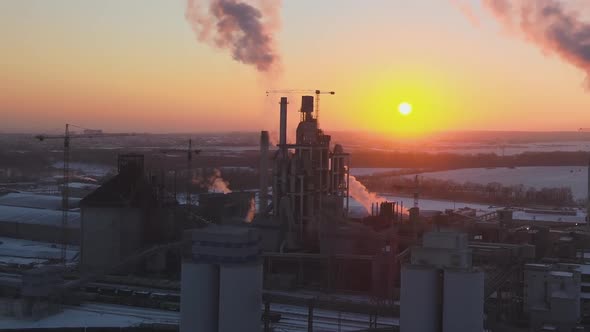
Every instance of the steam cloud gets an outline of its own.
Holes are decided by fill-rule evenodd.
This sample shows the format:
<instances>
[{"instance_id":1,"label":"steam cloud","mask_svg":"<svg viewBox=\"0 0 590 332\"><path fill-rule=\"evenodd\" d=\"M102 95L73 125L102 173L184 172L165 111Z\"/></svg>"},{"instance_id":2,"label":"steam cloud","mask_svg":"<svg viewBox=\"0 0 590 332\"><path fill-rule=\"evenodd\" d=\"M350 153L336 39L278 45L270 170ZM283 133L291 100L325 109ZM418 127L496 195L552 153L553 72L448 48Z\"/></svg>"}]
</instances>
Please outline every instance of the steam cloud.
<instances>
[{"instance_id":1,"label":"steam cloud","mask_svg":"<svg viewBox=\"0 0 590 332\"><path fill-rule=\"evenodd\" d=\"M473 25L477 27L479 27L480 23L479 17L477 17L477 16L468 2L467 1L469 0L450 0L451 4L455 6L471 23Z\"/></svg>"},{"instance_id":2,"label":"steam cloud","mask_svg":"<svg viewBox=\"0 0 590 332\"><path fill-rule=\"evenodd\" d=\"M371 204L385 202L386 200L375 193L369 191L361 182L357 180L354 176L350 175L349 182L349 190L350 196L362 205L366 209L367 213L371 214Z\"/></svg>"},{"instance_id":3,"label":"steam cloud","mask_svg":"<svg viewBox=\"0 0 590 332\"><path fill-rule=\"evenodd\" d=\"M217 48L229 50L236 61L255 66L259 72L270 72L277 66L280 57L276 51L273 34L278 28L280 24L279 11L281 4L281 0L188 0L185 15L187 20L191 25L199 41L207 43Z\"/></svg>"},{"instance_id":4,"label":"steam cloud","mask_svg":"<svg viewBox=\"0 0 590 332\"><path fill-rule=\"evenodd\" d=\"M515 34L536 45L546 54L555 54L568 63L586 72L586 83L590 88L590 23L582 20L579 14L580 10L590 7L588 4L582 6L581 2L577 2L579 8L575 11L571 8L565 8L564 1L552 0L482 0L483 7L493 15L503 26L509 32Z\"/></svg>"},{"instance_id":5,"label":"steam cloud","mask_svg":"<svg viewBox=\"0 0 590 332\"><path fill-rule=\"evenodd\" d=\"M199 176L191 178L194 185L198 185L202 188L207 188L208 192L213 193L222 193L227 194L233 192L229 188L229 182L223 179L221 175L221 171L218 169L214 169L213 174L205 180Z\"/></svg>"},{"instance_id":6,"label":"steam cloud","mask_svg":"<svg viewBox=\"0 0 590 332\"><path fill-rule=\"evenodd\" d=\"M221 176L221 172L217 169L215 169L213 175L211 175L208 179L208 191L214 193L220 193L227 194L232 192L229 188L229 182L225 181Z\"/></svg>"}]
</instances>

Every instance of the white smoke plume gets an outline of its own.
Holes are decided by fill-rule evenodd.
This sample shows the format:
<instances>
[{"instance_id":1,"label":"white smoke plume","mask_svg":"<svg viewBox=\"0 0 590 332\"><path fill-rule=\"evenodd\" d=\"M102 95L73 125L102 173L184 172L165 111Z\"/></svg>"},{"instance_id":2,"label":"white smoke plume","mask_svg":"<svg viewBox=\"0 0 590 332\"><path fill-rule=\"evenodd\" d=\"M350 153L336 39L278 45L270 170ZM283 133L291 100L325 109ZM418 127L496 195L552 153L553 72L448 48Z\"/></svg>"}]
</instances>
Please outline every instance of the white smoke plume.
<instances>
[{"instance_id":1,"label":"white smoke plume","mask_svg":"<svg viewBox=\"0 0 590 332\"><path fill-rule=\"evenodd\" d=\"M253 66L260 72L270 72L277 69L280 59L275 43L274 34L280 26L280 16L281 0L187 0L185 15L186 19L191 25L199 41L209 44L216 48L229 50L234 60Z\"/></svg>"},{"instance_id":2,"label":"white smoke plume","mask_svg":"<svg viewBox=\"0 0 590 332\"><path fill-rule=\"evenodd\" d=\"M349 178L349 190L350 196L362 205L366 209L367 213L371 214L371 205L374 203L379 203L387 201L375 193L369 191L361 182L357 180L354 176L350 175Z\"/></svg>"},{"instance_id":3,"label":"white smoke plume","mask_svg":"<svg viewBox=\"0 0 590 332\"><path fill-rule=\"evenodd\" d=\"M590 1L536 0L481 0L483 7L503 26L506 31L519 37L537 46L546 55L556 55L564 61L583 71L586 75L586 82L590 88L590 22L584 20L579 13L590 9Z\"/></svg>"},{"instance_id":4,"label":"white smoke plume","mask_svg":"<svg viewBox=\"0 0 590 332\"><path fill-rule=\"evenodd\" d=\"M469 2L468 1L470 0L450 0L451 4L457 8L470 22L473 26L478 27L480 26L480 18L477 16Z\"/></svg>"},{"instance_id":5,"label":"white smoke plume","mask_svg":"<svg viewBox=\"0 0 590 332\"><path fill-rule=\"evenodd\" d=\"M220 193L227 194L232 192L229 188L229 182L225 181L221 176L221 174L220 170L216 169L215 168L213 175L211 175L208 179L208 191L211 193Z\"/></svg>"}]
</instances>

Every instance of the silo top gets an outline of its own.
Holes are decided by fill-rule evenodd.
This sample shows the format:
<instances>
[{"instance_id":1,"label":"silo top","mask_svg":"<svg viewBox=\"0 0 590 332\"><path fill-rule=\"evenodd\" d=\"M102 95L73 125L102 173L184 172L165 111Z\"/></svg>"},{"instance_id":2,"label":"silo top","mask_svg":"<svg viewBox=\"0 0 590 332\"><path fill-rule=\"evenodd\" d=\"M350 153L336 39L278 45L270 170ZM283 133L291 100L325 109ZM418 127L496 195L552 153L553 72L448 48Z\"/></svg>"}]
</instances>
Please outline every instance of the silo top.
<instances>
[{"instance_id":1,"label":"silo top","mask_svg":"<svg viewBox=\"0 0 590 332\"><path fill-rule=\"evenodd\" d=\"M254 262L258 261L261 252L260 243L260 237L257 231L249 227L211 225L205 228L188 231L191 242L191 260L197 263L226 264L238 264Z\"/></svg>"}]
</instances>

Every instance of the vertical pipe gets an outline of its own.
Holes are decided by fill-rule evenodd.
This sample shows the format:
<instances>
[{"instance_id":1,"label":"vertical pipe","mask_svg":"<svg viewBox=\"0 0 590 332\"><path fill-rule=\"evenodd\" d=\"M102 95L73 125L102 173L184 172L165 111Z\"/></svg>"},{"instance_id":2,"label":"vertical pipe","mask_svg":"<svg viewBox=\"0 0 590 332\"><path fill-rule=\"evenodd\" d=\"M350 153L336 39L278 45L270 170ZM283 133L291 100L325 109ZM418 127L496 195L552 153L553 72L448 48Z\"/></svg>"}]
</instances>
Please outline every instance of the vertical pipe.
<instances>
[{"instance_id":1,"label":"vertical pipe","mask_svg":"<svg viewBox=\"0 0 590 332\"><path fill-rule=\"evenodd\" d=\"M264 310L264 332L270 332L270 316L269 318L270 312L270 302L266 301L264 305L265 305Z\"/></svg>"},{"instance_id":2,"label":"vertical pipe","mask_svg":"<svg viewBox=\"0 0 590 332\"><path fill-rule=\"evenodd\" d=\"M587 194L588 198L587 199L587 213L586 222L590 224L590 161L589 159L588 168L588 177L587 190Z\"/></svg>"},{"instance_id":3,"label":"vertical pipe","mask_svg":"<svg viewBox=\"0 0 590 332\"><path fill-rule=\"evenodd\" d=\"M287 180L288 164L288 160L286 144L287 140L287 106L288 104L287 97L281 97L280 106L280 124L279 145L281 153L279 158L278 165L280 168L280 180L281 190L280 194L277 192L273 192L273 197L281 195L285 195L288 191L289 193ZM278 198L279 201L282 198Z\"/></svg>"},{"instance_id":4,"label":"vertical pipe","mask_svg":"<svg viewBox=\"0 0 590 332\"><path fill-rule=\"evenodd\" d=\"M349 211L349 196L350 172L350 157L347 158L346 177L346 211L348 217Z\"/></svg>"},{"instance_id":5,"label":"vertical pipe","mask_svg":"<svg viewBox=\"0 0 590 332\"><path fill-rule=\"evenodd\" d=\"M279 143L281 147L281 148L284 152L286 149L285 145L287 144L287 108L288 102L287 97L281 97L280 104L280 136Z\"/></svg>"},{"instance_id":6,"label":"vertical pipe","mask_svg":"<svg viewBox=\"0 0 590 332\"><path fill-rule=\"evenodd\" d=\"M189 214L190 214L192 205L192 176L193 178L192 169L192 139L189 139L188 145L187 156L187 168L188 176L187 174L186 193L186 203Z\"/></svg>"},{"instance_id":7,"label":"vertical pipe","mask_svg":"<svg viewBox=\"0 0 590 332\"><path fill-rule=\"evenodd\" d=\"M64 149L64 161L63 170L62 193L62 220L61 228L62 233L61 236L61 247L60 258L63 264L66 265L67 244L68 238L67 234L69 203L69 175L70 153L70 137L69 124L65 124Z\"/></svg>"},{"instance_id":8,"label":"vertical pipe","mask_svg":"<svg viewBox=\"0 0 590 332\"><path fill-rule=\"evenodd\" d=\"M269 149L269 135L268 131L261 131L260 142L260 166L259 171L260 181L259 204L259 211L263 212L267 210L268 204L268 169L269 155L268 157Z\"/></svg>"},{"instance_id":9,"label":"vertical pipe","mask_svg":"<svg viewBox=\"0 0 590 332\"><path fill-rule=\"evenodd\" d=\"M310 300L308 304L308 332L313 332L313 321L314 309L314 305L313 300Z\"/></svg>"}]
</instances>

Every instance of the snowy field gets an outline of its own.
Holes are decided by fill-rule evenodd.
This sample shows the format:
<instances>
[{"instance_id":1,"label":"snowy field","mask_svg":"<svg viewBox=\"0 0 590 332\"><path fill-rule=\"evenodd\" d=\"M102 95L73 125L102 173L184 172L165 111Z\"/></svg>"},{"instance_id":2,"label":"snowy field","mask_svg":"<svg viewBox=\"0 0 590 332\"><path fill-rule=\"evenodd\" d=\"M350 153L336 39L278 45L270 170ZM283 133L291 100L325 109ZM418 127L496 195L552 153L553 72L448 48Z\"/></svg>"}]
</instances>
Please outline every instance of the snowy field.
<instances>
[{"instance_id":1,"label":"snowy field","mask_svg":"<svg viewBox=\"0 0 590 332\"><path fill-rule=\"evenodd\" d=\"M587 196L587 167L575 166L541 166L537 167L497 168L471 168L443 171L419 173L421 177L443 180L448 180L460 183L473 182L471 183L487 184L491 182L496 182L506 185L517 185L522 184L526 187L532 187L539 189L545 187L550 188L563 187L567 187L571 188L575 199L585 199ZM402 168L351 168L351 175L356 176L376 175L398 170ZM415 175L404 175L408 177L412 177Z\"/></svg>"},{"instance_id":2,"label":"snowy field","mask_svg":"<svg viewBox=\"0 0 590 332\"><path fill-rule=\"evenodd\" d=\"M161 324L178 325L180 321L180 313L168 311L109 304L92 303L87 303L80 306L66 306L62 312L36 321L24 320L19 320L12 318L3 318L0 322L0 329L60 328L79 327L125 327L138 326L142 324ZM368 328L370 319L366 314L341 313L328 310L314 309L314 330L327 332L346 331L357 331ZM299 307L290 305L272 304L271 311L281 313L281 320L277 323L272 325L276 331L307 331L307 317L308 311L306 307ZM378 321L380 327L399 326L398 318L381 317Z\"/></svg>"},{"instance_id":3,"label":"snowy field","mask_svg":"<svg viewBox=\"0 0 590 332\"><path fill-rule=\"evenodd\" d=\"M483 204L455 201L428 199L419 199L419 207L423 210L430 210L443 211L447 209L458 209L468 207L476 210L478 215L495 211L502 208L501 206L494 206ZM551 214L528 213L523 211L515 211L513 215L514 219L536 221L560 222L579 223L585 223L586 212L579 210L575 216ZM366 216L369 214L360 203L351 198L350 201L350 217L361 217ZM402 202L405 210L413 205L413 198L407 197L401 197L384 194L379 196L389 201L396 202Z\"/></svg>"},{"instance_id":4,"label":"snowy field","mask_svg":"<svg viewBox=\"0 0 590 332\"><path fill-rule=\"evenodd\" d=\"M575 199L584 199L587 195L587 167L573 166L552 166L548 167L529 167L507 168L495 168L491 169L479 168L462 169L446 171L421 173L424 178L431 178L443 180L449 180L460 183L470 182L484 184L492 182L497 182L506 185L517 185L522 184L527 187L533 187L539 189L544 188L569 187L571 188Z\"/></svg>"},{"instance_id":5,"label":"snowy field","mask_svg":"<svg viewBox=\"0 0 590 332\"><path fill-rule=\"evenodd\" d=\"M351 175L356 176L367 176L385 173L393 171L395 171L403 169L404 168L351 168L350 173Z\"/></svg>"},{"instance_id":6,"label":"snowy field","mask_svg":"<svg viewBox=\"0 0 590 332\"><path fill-rule=\"evenodd\" d=\"M483 143L470 143L450 142L428 143L417 145L405 144L407 145L397 145L391 148L374 148L371 150L380 151L405 152L447 153L468 155L466 154L490 154L494 153L498 155L515 155L528 152L551 152L558 151L567 152L590 151L590 141L559 141L557 142L536 142L517 144L503 144L499 142L495 144ZM345 149L350 150L366 150L366 145L361 145L345 144Z\"/></svg>"}]
</instances>

